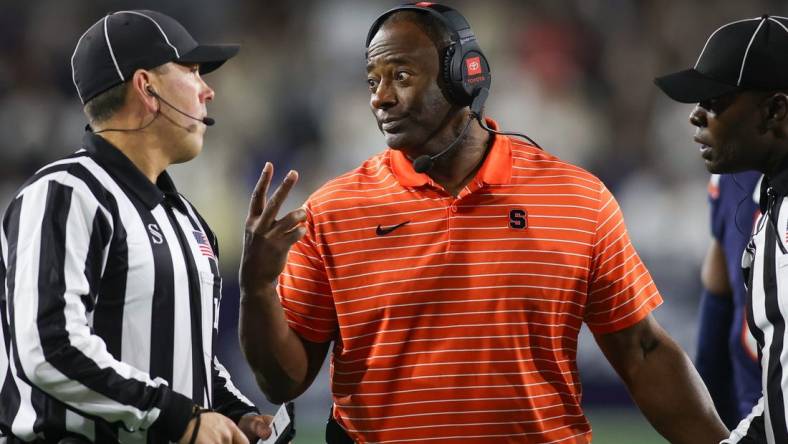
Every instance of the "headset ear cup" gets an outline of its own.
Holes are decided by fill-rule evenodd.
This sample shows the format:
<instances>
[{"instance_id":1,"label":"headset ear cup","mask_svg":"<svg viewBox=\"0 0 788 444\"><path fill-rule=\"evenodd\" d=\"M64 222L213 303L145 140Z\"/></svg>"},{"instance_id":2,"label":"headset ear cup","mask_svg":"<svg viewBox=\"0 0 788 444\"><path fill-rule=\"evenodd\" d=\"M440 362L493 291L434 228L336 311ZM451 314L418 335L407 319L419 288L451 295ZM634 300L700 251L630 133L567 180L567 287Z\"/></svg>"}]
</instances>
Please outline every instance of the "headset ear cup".
<instances>
[{"instance_id":1,"label":"headset ear cup","mask_svg":"<svg viewBox=\"0 0 788 444\"><path fill-rule=\"evenodd\" d=\"M456 91L455 84L451 74L453 58L457 47L453 44L448 46L444 52L441 65L442 76L446 90L451 101L455 103L459 103Z\"/></svg>"},{"instance_id":2,"label":"headset ear cup","mask_svg":"<svg viewBox=\"0 0 788 444\"><path fill-rule=\"evenodd\" d=\"M489 91L491 84L491 74L489 64L486 58L476 44L475 44L463 50L462 57L459 61L458 71L461 78L457 87L471 102L483 88Z\"/></svg>"},{"instance_id":3,"label":"headset ear cup","mask_svg":"<svg viewBox=\"0 0 788 444\"><path fill-rule=\"evenodd\" d=\"M448 47L443 58L442 68L443 70L443 78L446 84L446 88L450 96L452 102L457 105L464 106L471 104L472 96L466 91L463 70L463 56L464 52L460 44L455 43Z\"/></svg>"}]
</instances>

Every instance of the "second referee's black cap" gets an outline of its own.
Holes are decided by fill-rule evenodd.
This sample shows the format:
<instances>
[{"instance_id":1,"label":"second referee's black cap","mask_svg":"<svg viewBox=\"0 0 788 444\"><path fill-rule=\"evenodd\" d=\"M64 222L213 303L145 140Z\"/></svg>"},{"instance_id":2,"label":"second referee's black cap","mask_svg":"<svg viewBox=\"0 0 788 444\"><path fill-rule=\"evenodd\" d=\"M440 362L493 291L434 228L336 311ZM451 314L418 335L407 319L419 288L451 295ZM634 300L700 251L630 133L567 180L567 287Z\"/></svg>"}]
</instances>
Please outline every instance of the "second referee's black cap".
<instances>
[{"instance_id":1,"label":"second referee's black cap","mask_svg":"<svg viewBox=\"0 0 788 444\"><path fill-rule=\"evenodd\" d=\"M678 102L695 103L719 97L729 93L748 90L760 90L764 91L788 89L788 18L765 15L758 18L745 19L726 24L713 32L707 40L696 63L693 68L656 78L654 83L670 97Z\"/></svg>"},{"instance_id":2,"label":"second referee's black cap","mask_svg":"<svg viewBox=\"0 0 788 444\"><path fill-rule=\"evenodd\" d=\"M204 74L213 71L238 52L240 46L235 44L215 45L200 45L178 21L164 14L149 10L130 10L111 13L94 23L79 39L71 59L72 77L81 101L85 104L97 95L130 79L136 69L150 69L172 61L180 63L196 63L200 65L200 73Z\"/></svg>"}]
</instances>

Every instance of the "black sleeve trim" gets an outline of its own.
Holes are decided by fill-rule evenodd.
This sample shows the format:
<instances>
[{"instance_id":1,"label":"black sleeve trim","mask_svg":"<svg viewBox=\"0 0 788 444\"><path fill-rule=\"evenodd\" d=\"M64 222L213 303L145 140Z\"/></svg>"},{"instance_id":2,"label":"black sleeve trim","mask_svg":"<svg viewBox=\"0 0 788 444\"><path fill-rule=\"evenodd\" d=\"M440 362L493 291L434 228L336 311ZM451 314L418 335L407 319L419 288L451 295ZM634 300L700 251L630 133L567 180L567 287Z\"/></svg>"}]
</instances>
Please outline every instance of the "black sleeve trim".
<instances>
[{"instance_id":1,"label":"black sleeve trim","mask_svg":"<svg viewBox=\"0 0 788 444\"><path fill-rule=\"evenodd\" d=\"M195 404L186 396L168 389L162 399L162 406L160 415L154 424L154 428L161 429L169 441L176 442L180 440L184 433L191 418L193 409Z\"/></svg>"},{"instance_id":2,"label":"black sleeve trim","mask_svg":"<svg viewBox=\"0 0 788 444\"><path fill-rule=\"evenodd\" d=\"M240 418L248 414L253 413L259 416L260 412L255 408L250 407L244 406L244 409L235 409L230 411L223 414L229 418L237 425L240 420Z\"/></svg>"}]
</instances>

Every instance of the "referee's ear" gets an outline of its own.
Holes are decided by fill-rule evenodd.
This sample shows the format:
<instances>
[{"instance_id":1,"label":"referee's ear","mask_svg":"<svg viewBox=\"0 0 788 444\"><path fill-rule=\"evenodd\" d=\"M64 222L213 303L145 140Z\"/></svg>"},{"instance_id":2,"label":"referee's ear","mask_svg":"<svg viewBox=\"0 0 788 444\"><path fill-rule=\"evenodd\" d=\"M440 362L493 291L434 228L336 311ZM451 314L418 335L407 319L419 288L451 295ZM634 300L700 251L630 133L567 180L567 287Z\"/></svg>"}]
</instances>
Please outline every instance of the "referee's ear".
<instances>
[{"instance_id":1,"label":"referee's ear","mask_svg":"<svg viewBox=\"0 0 788 444\"><path fill-rule=\"evenodd\" d=\"M155 91L154 80L151 72L143 69L137 69L130 80L130 91L132 96L144 107L147 112L154 114L158 112L159 108L159 104L157 98L150 92L151 90Z\"/></svg>"}]
</instances>

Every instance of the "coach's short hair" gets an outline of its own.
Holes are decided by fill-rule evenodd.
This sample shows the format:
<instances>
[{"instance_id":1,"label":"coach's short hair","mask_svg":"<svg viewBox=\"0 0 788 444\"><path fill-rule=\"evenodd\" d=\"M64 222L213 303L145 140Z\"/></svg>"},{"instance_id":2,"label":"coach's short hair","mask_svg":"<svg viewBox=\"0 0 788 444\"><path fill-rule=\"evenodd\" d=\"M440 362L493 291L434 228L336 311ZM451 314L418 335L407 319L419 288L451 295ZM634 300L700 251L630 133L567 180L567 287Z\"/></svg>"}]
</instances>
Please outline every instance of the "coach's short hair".
<instances>
[{"instance_id":1,"label":"coach's short hair","mask_svg":"<svg viewBox=\"0 0 788 444\"><path fill-rule=\"evenodd\" d=\"M387 23L410 22L418 26L431 40L440 54L442 55L443 50L451 44L452 38L452 33L441 20L431 14L424 12L409 10L401 10L393 13L384 20L378 29L382 29Z\"/></svg>"}]
</instances>

